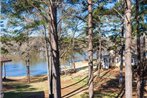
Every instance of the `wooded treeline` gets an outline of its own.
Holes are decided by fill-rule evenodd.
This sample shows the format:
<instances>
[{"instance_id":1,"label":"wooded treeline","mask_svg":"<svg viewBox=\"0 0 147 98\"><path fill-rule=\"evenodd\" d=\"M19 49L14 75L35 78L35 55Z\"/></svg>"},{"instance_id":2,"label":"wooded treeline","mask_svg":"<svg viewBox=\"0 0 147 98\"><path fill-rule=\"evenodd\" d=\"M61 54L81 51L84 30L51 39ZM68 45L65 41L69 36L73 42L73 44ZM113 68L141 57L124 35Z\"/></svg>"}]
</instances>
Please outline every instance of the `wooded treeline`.
<instances>
[{"instance_id":1,"label":"wooded treeline","mask_svg":"<svg viewBox=\"0 0 147 98\"><path fill-rule=\"evenodd\" d=\"M119 82L121 87L125 86L125 98L132 98L133 88L133 82L136 81L136 88L137 98L143 98L144 94L144 89L147 77L147 46L146 42L147 30L147 0L83 0L7 0L9 1L2 0L2 12L1 19L8 18L8 23L6 28L2 29L1 39L1 43L5 45L9 44L10 47L14 45L9 42L15 41L18 45L18 49L24 42L29 42L30 36L43 36L43 40L40 42L40 46L45 49L48 63L48 67L49 75L48 73L49 83L49 98L61 98L60 64L60 60L67 60L71 59L74 67L74 54L77 53L81 54L86 53L88 54L89 74L88 73L89 79L88 85L89 89L89 98L94 98L94 86L93 82L94 80L93 55L95 52L97 55L97 66L96 71L100 74L102 56L105 52L105 51L109 52L113 51L111 57L111 65L115 64L114 63L114 58L119 55L121 57ZM131 62L133 54L137 55L137 64L133 66ZM1 47L2 52L5 53L9 52L7 47ZM122 72L124 64L125 61L125 78L123 78ZM26 54L29 55L29 49L26 49ZM27 48L31 47L31 43L29 46L27 43ZM122 59L125 58L125 60Z\"/></svg>"}]
</instances>

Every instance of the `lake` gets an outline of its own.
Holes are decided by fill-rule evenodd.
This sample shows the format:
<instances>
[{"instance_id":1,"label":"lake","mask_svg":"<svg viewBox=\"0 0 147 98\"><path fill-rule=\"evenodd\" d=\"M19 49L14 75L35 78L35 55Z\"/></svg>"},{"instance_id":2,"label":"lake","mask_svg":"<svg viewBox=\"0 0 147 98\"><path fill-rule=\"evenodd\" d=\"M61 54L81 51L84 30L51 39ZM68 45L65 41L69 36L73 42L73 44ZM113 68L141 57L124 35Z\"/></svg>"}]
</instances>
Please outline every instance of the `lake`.
<instances>
[{"instance_id":1,"label":"lake","mask_svg":"<svg viewBox=\"0 0 147 98\"><path fill-rule=\"evenodd\" d=\"M6 76L12 76L10 77L15 76L26 76L26 68L25 64L21 61L19 62L10 62L5 64L6 74ZM47 73L47 63L45 62L40 62L34 65L31 65L30 68L31 76L40 75L48 74ZM4 71L3 74L4 76ZM4 70L4 67L3 68Z\"/></svg>"},{"instance_id":2,"label":"lake","mask_svg":"<svg viewBox=\"0 0 147 98\"><path fill-rule=\"evenodd\" d=\"M4 69L6 69L6 76L12 77L16 76L14 77L19 76L26 76L26 66L25 62L21 60L16 60L18 61L14 61L6 63L5 64L5 68L3 67L3 71L5 70ZM44 58L42 61L40 58L33 58L30 65L30 72L31 76L42 75L48 74L47 73L47 63ZM87 59L86 55L84 55L76 54L75 59L74 61L77 62ZM66 64L63 65L65 66L69 66L71 65L69 60ZM4 71L3 73L3 77L4 75Z\"/></svg>"}]
</instances>

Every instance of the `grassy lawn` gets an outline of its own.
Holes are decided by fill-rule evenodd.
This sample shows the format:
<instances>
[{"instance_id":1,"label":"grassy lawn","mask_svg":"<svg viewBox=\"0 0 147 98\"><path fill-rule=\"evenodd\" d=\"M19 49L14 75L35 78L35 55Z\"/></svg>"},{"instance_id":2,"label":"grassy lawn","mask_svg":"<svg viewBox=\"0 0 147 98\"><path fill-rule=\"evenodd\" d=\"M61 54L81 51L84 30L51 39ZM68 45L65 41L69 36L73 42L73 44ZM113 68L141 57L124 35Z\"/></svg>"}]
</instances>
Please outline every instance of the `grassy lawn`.
<instances>
[{"instance_id":1,"label":"grassy lawn","mask_svg":"<svg viewBox=\"0 0 147 98\"><path fill-rule=\"evenodd\" d=\"M4 87L4 98L45 98L45 94L44 91L48 89L46 88L49 86L45 86L45 82L41 80L37 80L37 81L35 80L36 78L32 80L33 82L29 84L29 83L26 82L26 79L20 80L10 80L10 79L6 81L3 83Z\"/></svg>"},{"instance_id":2,"label":"grassy lawn","mask_svg":"<svg viewBox=\"0 0 147 98\"><path fill-rule=\"evenodd\" d=\"M47 98L48 96L47 92L48 90L48 86L47 77L45 76L36 76L38 77L33 77L31 78L31 82L30 84L26 82L26 78L22 80L6 81L4 82L5 92L4 98ZM70 98L68 97L77 98L88 98L88 94L83 92L87 92L87 85L88 77L86 72L84 75L81 75L81 73L75 74L69 75L65 75L61 76L62 88L62 96L65 98ZM103 98L111 98L111 96L115 97L115 94L108 94L97 92L95 92L95 98L101 98L98 96L103 96ZM100 83L102 82L98 82L98 84ZM104 75L102 74L101 74L102 76ZM110 97L107 97L108 96Z\"/></svg>"},{"instance_id":3,"label":"grassy lawn","mask_svg":"<svg viewBox=\"0 0 147 98\"><path fill-rule=\"evenodd\" d=\"M4 88L4 98L48 98L48 85L47 76L37 76L31 78L31 83L27 83L26 80L26 78L18 80L11 80L3 82ZM65 75L61 76L61 85L62 97L65 98L88 98L88 87L87 82L88 80L87 73L78 73L67 75ZM101 72L101 73L100 77L96 76L94 80L94 98L115 98L119 93L121 89L118 85L118 74L120 73L115 70L107 71L108 70Z\"/></svg>"}]
</instances>

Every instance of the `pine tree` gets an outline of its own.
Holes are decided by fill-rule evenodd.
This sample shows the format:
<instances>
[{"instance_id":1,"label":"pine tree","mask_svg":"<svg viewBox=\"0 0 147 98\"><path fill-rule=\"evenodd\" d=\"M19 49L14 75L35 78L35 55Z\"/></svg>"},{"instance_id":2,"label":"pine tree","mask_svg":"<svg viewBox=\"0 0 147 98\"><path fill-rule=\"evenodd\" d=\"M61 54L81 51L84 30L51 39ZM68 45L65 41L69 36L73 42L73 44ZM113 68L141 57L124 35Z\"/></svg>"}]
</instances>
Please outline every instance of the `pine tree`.
<instances>
[{"instance_id":1,"label":"pine tree","mask_svg":"<svg viewBox=\"0 0 147 98\"><path fill-rule=\"evenodd\" d=\"M88 47L88 55L89 59L88 63L89 69L89 98L93 98L94 96L94 94L93 89L94 91L93 82L93 42L92 44L93 37L93 33L92 18L92 0L88 0L88 13L89 11L88 20L88 44L89 42Z\"/></svg>"},{"instance_id":2,"label":"pine tree","mask_svg":"<svg viewBox=\"0 0 147 98\"><path fill-rule=\"evenodd\" d=\"M131 31L132 33L131 28L131 0L125 0L125 5L126 3L125 10L125 40L126 38L125 43L125 97L128 98L132 98L132 73L131 58Z\"/></svg>"}]
</instances>

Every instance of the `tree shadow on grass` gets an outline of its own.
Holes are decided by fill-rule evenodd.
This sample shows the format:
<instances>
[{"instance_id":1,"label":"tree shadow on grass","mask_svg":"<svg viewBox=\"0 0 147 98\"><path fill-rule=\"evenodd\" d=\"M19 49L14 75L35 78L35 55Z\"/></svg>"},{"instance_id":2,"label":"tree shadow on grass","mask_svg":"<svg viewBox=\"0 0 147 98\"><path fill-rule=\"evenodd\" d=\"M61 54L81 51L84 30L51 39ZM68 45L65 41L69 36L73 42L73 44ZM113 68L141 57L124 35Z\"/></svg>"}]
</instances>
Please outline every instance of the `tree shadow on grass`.
<instances>
[{"instance_id":1,"label":"tree shadow on grass","mask_svg":"<svg viewBox=\"0 0 147 98\"><path fill-rule=\"evenodd\" d=\"M74 89L70 92L65 95L61 96L64 98L68 98L80 93L80 92L84 91L88 89L87 84L83 84L85 85L79 87L79 88ZM85 77L80 80L79 81L67 86L62 88L63 89L67 89L65 88L71 87L78 84L79 83L83 81L89 77L87 76ZM101 79L111 71L109 70L107 71L106 71L101 75L100 79ZM87 93L81 95L82 98L88 98L86 97L87 95L85 94ZM94 77L95 78L97 75L94 76ZM98 98L100 98L99 96ZM83 97L83 95L84 95L84 96ZM85 97L85 95L86 95L86 96Z\"/></svg>"},{"instance_id":2,"label":"tree shadow on grass","mask_svg":"<svg viewBox=\"0 0 147 98\"><path fill-rule=\"evenodd\" d=\"M87 89L86 85L87 87L87 83L84 83L83 85L75 89L74 89L70 92L62 96L62 98L68 98L73 96ZM66 89L67 88L72 87L84 81L86 81L84 80L88 78L88 76L85 76L85 77L78 81L74 83L62 88L62 89Z\"/></svg>"},{"instance_id":3,"label":"tree shadow on grass","mask_svg":"<svg viewBox=\"0 0 147 98\"><path fill-rule=\"evenodd\" d=\"M4 90L5 91L11 90L20 91L32 91L37 89L31 87L30 85L23 83L17 83L13 82L11 83L7 83L3 84Z\"/></svg>"},{"instance_id":4,"label":"tree shadow on grass","mask_svg":"<svg viewBox=\"0 0 147 98\"><path fill-rule=\"evenodd\" d=\"M31 87L31 85L23 83L13 82L11 83L6 83L2 86L4 86L4 98L45 98L45 96L44 91L36 91L35 92L36 88Z\"/></svg>"},{"instance_id":5,"label":"tree shadow on grass","mask_svg":"<svg viewBox=\"0 0 147 98\"><path fill-rule=\"evenodd\" d=\"M10 91L12 92L8 92L4 93L4 98L45 98L45 96L44 91L28 92L20 92Z\"/></svg>"},{"instance_id":6,"label":"tree shadow on grass","mask_svg":"<svg viewBox=\"0 0 147 98\"><path fill-rule=\"evenodd\" d=\"M40 82L42 82L48 80L48 77L45 75L37 75L33 77L31 77L31 83Z\"/></svg>"},{"instance_id":7,"label":"tree shadow on grass","mask_svg":"<svg viewBox=\"0 0 147 98\"><path fill-rule=\"evenodd\" d=\"M124 95L124 82L123 84L120 88L119 85L119 75L117 75L116 78L112 79L114 78L111 79L111 78L104 83L100 85L102 86L98 87L101 89L99 89L94 92L95 96L95 98L101 98L105 97L110 98L122 98ZM124 77L123 78L124 80Z\"/></svg>"},{"instance_id":8,"label":"tree shadow on grass","mask_svg":"<svg viewBox=\"0 0 147 98\"><path fill-rule=\"evenodd\" d=\"M108 71L109 72L105 72L103 76L102 74L102 77L98 77L96 83L95 81L95 85L94 87L96 88L94 92L94 98L123 98L124 94L124 82L123 84L120 88L119 85L119 75L115 76L116 78L108 76L106 75L110 72ZM81 95L81 98L88 98L88 93L85 93ZM124 80L124 77L123 78Z\"/></svg>"},{"instance_id":9,"label":"tree shadow on grass","mask_svg":"<svg viewBox=\"0 0 147 98\"><path fill-rule=\"evenodd\" d=\"M119 74L114 77L116 78L106 75L110 72L107 72L105 73L100 77L98 77L98 80L96 82L94 87L96 88L96 86L98 86L96 90L94 92L94 98L124 98L125 96L124 97L125 91L125 85L124 81L121 87L119 85L119 76L120 78ZM135 91L136 89L136 82L133 82L133 89L134 93L133 91L133 98L134 97L136 96L135 92L137 92ZM87 92L83 94L79 97L82 98L88 98L88 94ZM144 97L145 98L147 97L147 93ZM124 77L123 78L124 80ZM102 82L103 81L105 82ZM145 91L146 93L146 90Z\"/></svg>"},{"instance_id":10,"label":"tree shadow on grass","mask_svg":"<svg viewBox=\"0 0 147 98\"><path fill-rule=\"evenodd\" d=\"M72 91L67 94L62 96L62 98L69 98L85 90L87 90L87 86L86 88L87 84L84 85Z\"/></svg>"},{"instance_id":11,"label":"tree shadow on grass","mask_svg":"<svg viewBox=\"0 0 147 98\"><path fill-rule=\"evenodd\" d=\"M85 76L85 77L78 81L65 87L64 87L60 89L64 89L75 85L79 83L84 81L84 80L88 78L88 76Z\"/></svg>"},{"instance_id":12,"label":"tree shadow on grass","mask_svg":"<svg viewBox=\"0 0 147 98\"><path fill-rule=\"evenodd\" d=\"M14 81L12 82L17 81L17 80L7 78L3 78L3 82L11 82Z\"/></svg>"},{"instance_id":13,"label":"tree shadow on grass","mask_svg":"<svg viewBox=\"0 0 147 98\"><path fill-rule=\"evenodd\" d=\"M114 94L110 93L104 93L98 92L94 92L94 98L116 98ZM89 98L89 95L87 91L86 93L85 93L81 95L80 94L80 98Z\"/></svg>"}]
</instances>

